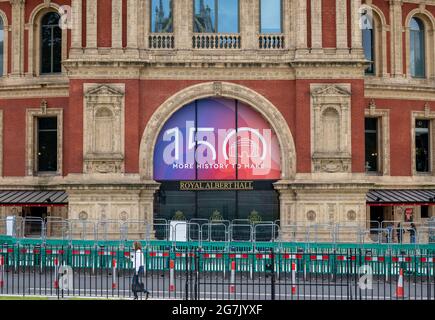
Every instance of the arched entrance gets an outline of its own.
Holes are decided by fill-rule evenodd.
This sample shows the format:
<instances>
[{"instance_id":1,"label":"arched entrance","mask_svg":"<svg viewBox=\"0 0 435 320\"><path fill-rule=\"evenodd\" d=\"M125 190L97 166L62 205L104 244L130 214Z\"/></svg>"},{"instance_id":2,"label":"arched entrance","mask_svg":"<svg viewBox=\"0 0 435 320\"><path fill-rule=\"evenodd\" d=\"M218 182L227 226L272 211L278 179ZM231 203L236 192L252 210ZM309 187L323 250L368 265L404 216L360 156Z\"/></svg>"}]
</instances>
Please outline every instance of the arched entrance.
<instances>
[{"instance_id":1,"label":"arched entrance","mask_svg":"<svg viewBox=\"0 0 435 320\"><path fill-rule=\"evenodd\" d=\"M161 190L156 197L154 213L169 218L181 213L187 218L210 218L213 214L222 215L224 219L243 219L252 214L262 215L262 221L280 219L279 206L279 195L273 186L274 182L290 181L294 178L296 168L294 143L286 121L276 107L262 96L250 89L236 84L216 82L196 85L179 92L164 103L152 116L145 130L141 144L141 156L140 171L143 181L158 181L161 185ZM186 203L185 209L170 208L172 202L180 206L181 201Z\"/></svg>"}]
</instances>

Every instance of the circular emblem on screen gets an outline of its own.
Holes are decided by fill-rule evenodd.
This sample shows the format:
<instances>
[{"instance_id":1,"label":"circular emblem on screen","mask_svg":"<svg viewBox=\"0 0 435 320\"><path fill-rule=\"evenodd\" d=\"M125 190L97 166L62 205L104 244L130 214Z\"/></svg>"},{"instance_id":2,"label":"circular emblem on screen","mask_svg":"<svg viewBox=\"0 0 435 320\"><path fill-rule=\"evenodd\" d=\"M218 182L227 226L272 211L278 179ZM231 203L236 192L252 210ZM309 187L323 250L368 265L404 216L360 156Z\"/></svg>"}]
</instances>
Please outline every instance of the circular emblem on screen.
<instances>
[{"instance_id":1,"label":"circular emblem on screen","mask_svg":"<svg viewBox=\"0 0 435 320\"><path fill-rule=\"evenodd\" d=\"M154 153L154 180L161 181L224 180L278 180L281 176L281 157L278 139L274 131L266 119L259 113L251 107L240 101L233 99L215 97L198 100L186 105L171 116L167 121L159 134Z\"/></svg>"},{"instance_id":2,"label":"circular emblem on screen","mask_svg":"<svg viewBox=\"0 0 435 320\"><path fill-rule=\"evenodd\" d=\"M312 210L310 211L308 211L307 214L307 220L311 221L315 221L316 217L316 213Z\"/></svg>"}]
</instances>

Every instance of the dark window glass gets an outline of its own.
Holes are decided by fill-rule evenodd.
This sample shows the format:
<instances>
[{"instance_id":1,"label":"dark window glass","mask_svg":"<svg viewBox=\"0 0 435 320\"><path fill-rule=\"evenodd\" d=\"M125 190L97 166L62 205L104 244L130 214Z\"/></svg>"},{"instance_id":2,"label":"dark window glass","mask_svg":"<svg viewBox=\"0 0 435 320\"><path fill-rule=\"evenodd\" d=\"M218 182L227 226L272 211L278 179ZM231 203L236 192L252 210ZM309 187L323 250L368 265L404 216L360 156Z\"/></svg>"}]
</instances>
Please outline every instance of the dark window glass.
<instances>
[{"instance_id":1,"label":"dark window glass","mask_svg":"<svg viewBox=\"0 0 435 320\"><path fill-rule=\"evenodd\" d=\"M374 66L374 35L373 28L364 28L363 30L362 28L362 33L363 47L366 60L370 61L370 64L365 71L366 74L374 74L375 71Z\"/></svg>"},{"instance_id":2,"label":"dark window glass","mask_svg":"<svg viewBox=\"0 0 435 320\"><path fill-rule=\"evenodd\" d=\"M172 4L172 0L152 0L151 7L152 17L151 24L151 28L153 33L173 33L173 25Z\"/></svg>"},{"instance_id":3,"label":"dark window glass","mask_svg":"<svg viewBox=\"0 0 435 320\"><path fill-rule=\"evenodd\" d=\"M416 120L415 138L416 168L416 172L429 172L430 168L429 167L429 157L430 153L429 146L429 120Z\"/></svg>"},{"instance_id":4,"label":"dark window glass","mask_svg":"<svg viewBox=\"0 0 435 320\"><path fill-rule=\"evenodd\" d=\"M3 74L3 70L4 54L4 28L3 21L0 17L0 76L4 75Z\"/></svg>"},{"instance_id":5,"label":"dark window glass","mask_svg":"<svg viewBox=\"0 0 435 320\"><path fill-rule=\"evenodd\" d=\"M412 18L410 24L410 59L411 75L414 77L425 77L425 35L424 24L420 19L416 18Z\"/></svg>"},{"instance_id":6,"label":"dark window glass","mask_svg":"<svg viewBox=\"0 0 435 320\"><path fill-rule=\"evenodd\" d=\"M45 74L50 73L57 73L61 72L62 31L59 26L59 14L53 12L49 12L42 18L41 29L41 73Z\"/></svg>"},{"instance_id":7,"label":"dark window glass","mask_svg":"<svg viewBox=\"0 0 435 320\"><path fill-rule=\"evenodd\" d=\"M421 218L429 218L429 206L421 206Z\"/></svg>"},{"instance_id":8,"label":"dark window glass","mask_svg":"<svg viewBox=\"0 0 435 320\"><path fill-rule=\"evenodd\" d=\"M281 13L282 7L281 0L261 0L261 9L260 13L261 25L261 33L282 33L282 11Z\"/></svg>"},{"instance_id":9,"label":"dark window glass","mask_svg":"<svg viewBox=\"0 0 435 320\"><path fill-rule=\"evenodd\" d=\"M203 33L239 33L239 4L238 0L194 0L194 32Z\"/></svg>"},{"instance_id":10,"label":"dark window glass","mask_svg":"<svg viewBox=\"0 0 435 320\"><path fill-rule=\"evenodd\" d=\"M38 172L53 172L57 171L57 117L50 117L48 118L38 118L37 154L38 160Z\"/></svg>"},{"instance_id":11,"label":"dark window glass","mask_svg":"<svg viewBox=\"0 0 435 320\"><path fill-rule=\"evenodd\" d=\"M371 172L378 172L378 118L365 118L365 145L366 171Z\"/></svg>"}]
</instances>

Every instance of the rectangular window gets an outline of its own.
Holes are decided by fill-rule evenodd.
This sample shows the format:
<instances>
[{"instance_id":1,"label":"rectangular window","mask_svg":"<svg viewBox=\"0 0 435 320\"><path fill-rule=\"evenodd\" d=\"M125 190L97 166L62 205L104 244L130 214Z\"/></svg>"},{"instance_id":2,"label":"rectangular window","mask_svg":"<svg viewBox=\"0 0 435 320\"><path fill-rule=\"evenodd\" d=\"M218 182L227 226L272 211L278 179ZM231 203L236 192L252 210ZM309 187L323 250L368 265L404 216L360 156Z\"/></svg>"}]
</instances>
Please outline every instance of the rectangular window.
<instances>
[{"instance_id":1,"label":"rectangular window","mask_svg":"<svg viewBox=\"0 0 435 320\"><path fill-rule=\"evenodd\" d=\"M365 146L366 172L378 172L378 157L379 153L378 148L378 118L365 118Z\"/></svg>"},{"instance_id":2,"label":"rectangular window","mask_svg":"<svg viewBox=\"0 0 435 320\"><path fill-rule=\"evenodd\" d=\"M429 218L429 206L421 206L421 218Z\"/></svg>"},{"instance_id":3,"label":"rectangular window","mask_svg":"<svg viewBox=\"0 0 435 320\"><path fill-rule=\"evenodd\" d=\"M194 0L194 32L199 33L239 33L239 0Z\"/></svg>"},{"instance_id":4,"label":"rectangular window","mask_svg":"<svg viewBox=\"0 0 435 320\"><path fill-rule=\"evenodd\" d=\"M416 172L430 172L429 160L430 162L430 142L429 138L430 134L430 128L429 130L430 120L421 120L417 119L415 125L415 143L416 165Z\"/></svg>"},{"instance_id":5,"label":"rectangular window","mask_svg":"<svg viewBox=\"0 0 435 320\"><path fill-rule=\"evenodd\" d=\"M260 32L264 34L277 33L282 33L282 0L261 0L260 23Z\"/></svg>"},{"instance_id":6,"label":"rectangular window","mask_svg":"<svg viewBox=\"0 0 435 320\"><path fill-rule=\"evenodd\" d=\"M173 25L172 4L172 0L151 0L151 32L156 33L173 33Z\"/></svg>"},{"instance_id":7,"label":"rectangular window","mask_svg":"<svg viewBox=\"0 0 435 320\"><path fill-rule=\"evenodd\" d=\"M58 148L57 129L57 117L42 117L37 119L37 166L38 172L57 172L57 159L58 157L57 152Z\"/></svg>"}]
</instances>

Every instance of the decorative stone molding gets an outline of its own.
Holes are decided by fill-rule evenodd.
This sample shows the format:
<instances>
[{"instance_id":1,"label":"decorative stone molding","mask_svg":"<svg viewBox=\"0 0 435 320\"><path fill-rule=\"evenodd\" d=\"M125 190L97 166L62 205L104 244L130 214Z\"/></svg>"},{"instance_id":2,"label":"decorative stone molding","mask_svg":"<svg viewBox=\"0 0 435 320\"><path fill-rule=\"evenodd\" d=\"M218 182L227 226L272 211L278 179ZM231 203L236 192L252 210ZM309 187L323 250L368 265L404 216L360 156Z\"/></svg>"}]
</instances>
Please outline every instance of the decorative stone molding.
<instances>
[{"instance_id":1,"label":"decorative stone molding","mask_svg":"<svg viewBox=\"0 0 435 320\"><path fill-rule=\"evenodd\" d=\"M340 172L351 172L351 112L350 114L351 101L350 84L311 84L311 123L312 167L314 172L327 172L331 173Z\"/></svg>"},{"instance_id":2,"label":"decorative stone molding","mask_svg":"<svg viewBox=\"0 0 435 320\"><path fill-rule=\"evenodd\" d=\"M84 100L84 173L122 173L124 170L124 117L125 84L120 84L84 84L84 91L85 93Z\"/></svg>"},{"instance_id":3,"label":"decorative stone molding","mask_svg":"<svg viewBox=\"0 0 435 320\"><path fill-rule=\"evenodd\" d=\"M11 28L9 25L8 21L7 16L4 12L0 10L0 19L2 20L3 24L4 35L3 42L3 74L0 74L0 77L4 76L8 74L8 70L9 48L8 50L9 44L9 32Z\"/></svg>"},{"instance_id":4,"label":"decorative stone molding","mask_svg":"<svg viewBox=\"0 0 435 320\"><path fill-rule=\"evenodd\" d=\"M377 109L374 98L372 99L369 105L369 109L365 109L365 117L378 118L378 149L379 153L378 158L378 173L385 175L390 175L390 109Z\"/></svg>"},{"instance_id":5,"label":"decorative stone molding","mask_svg":"<svg viewBox=\"0 0 435 320\"><path fill-rule=\"evenodd\" d=\"M31 176L38 174L37 169L37 125L36 120L40 117L57 117L57 171L53 173L49 173L49 175L62 175L63 132L63 108L47 108L47 102L42 100L40 109L27 109L26 114L26 175Z\"/></svg>"},{"instance_id":6,"label":"decorative stone molding","mask_svg":"<svg viewBox=\"0 0 435 320\"><path fill-rule=\"evenodd\" d=\"M157 138L162 128L171 115L187 104L197 99L216 96L216 88L221 86L220 92L222 97L237 99L251 106L261 114L269 123L277 135L281 151L281 178L285 180L293 179L296 172L296 154L294 142L290 130L286 121L282 115L274 105L264 97L256 92L244 86L232 83L223 82L219 85L215 82L209 82L188 87L178 92L163 103L154 113L148 122L143 134L140 147L140 174L143 180L153 180L153 162L154 150Z\"/></svg>"}]
</instances>

